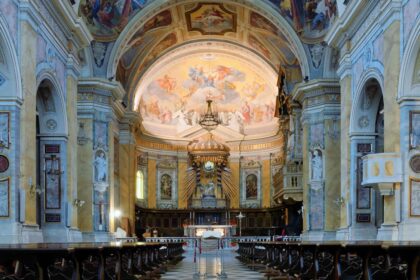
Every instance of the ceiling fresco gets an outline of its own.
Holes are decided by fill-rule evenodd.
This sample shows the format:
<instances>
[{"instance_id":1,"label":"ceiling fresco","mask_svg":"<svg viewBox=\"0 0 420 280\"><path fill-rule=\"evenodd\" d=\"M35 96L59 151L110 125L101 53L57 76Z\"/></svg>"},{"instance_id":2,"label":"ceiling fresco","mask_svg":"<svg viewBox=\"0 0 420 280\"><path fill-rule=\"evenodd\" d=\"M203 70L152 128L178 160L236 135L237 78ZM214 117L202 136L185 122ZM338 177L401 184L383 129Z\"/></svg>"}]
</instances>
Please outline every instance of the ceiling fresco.
<instances>
[{"instance_id":1,"label":"ceiling fresco","mask_svg":"<svg viewBox=\"0 0 420 280\"><path fill-rule=\"evenodd\" d=\"M276 69L291 67L291 69L283 71L287 73L299 71L299 63L286 38L278 27L260 14L242 6L227 5L214 3L190 3L190 4L174 6L159 13L151 18L132 35L122 56L117 71L117 79L124 84L127 91L132 92L142 75L157 59L168 51L184 44L202 40L206 41L213 40L225 40L245 46L257 53ZM301 74L292 73L295 80L289 80L290 84L300 81ZM127 102L131 105L131 96ZM241 21L241 28L236 27Z\"/></svg>"},{"instance_id":2,"label":"ceiling fresco","mask_svg":"<svg viewBox=\"0 0 420 280\"><path fill-rule=\"evenodd\" d=\"M201 129L198 123L200 116L206 109L206 100L210 99L214 101L215 109L223 127L241 135L257 134L269 127L275 127L277 120L274 116L276 95L277 95L276 80L276 72L267 64L254 62L257 57L251 59L248 53L244 53L240 56L221 52L216 52L203 50L186 56L174 53L171 59L164 59L151 67L142 79L141 84L138 90L137 108L141 115L147 133L157 136L162 134L167 135L170 130L177 136L193 128Z\"/></svg>"},{"instance_id":3,"label":"ceiling fresco","mask_svg":"<svg viewBox=\"0 0 420 280\"><path fill-rule=\"evenodd\" d=\"M279 9L281 13L289 22L298 34L305 38L318 38L324 36L331 25L332 21L334 21L337 15L337 5L336 0L268 0L272 3Z\"/></svg>"},{"instance_id":4,"label":"ceiling fresco","mask_svg":"<svg viewBox=\"0 0 420 280\"><path fill-rule=\"evenodd\" d=\"M229 11L221 4L204 4L200 3L197 7L190 11L186 13L187 26L189 31L197 31L204 35L222 35L227 32L236 32L236 14Z\"/></svg>"},{"instance_id":5,"label":"ceiling fresco","mask_svg":"<svg viewBox=\"0 0 420 280\"><path fill-rule=\"evenodd\" d=\"M148 3L154 0L81 0L79 8L79 15L83 17L90 31L97 41L112 41L117 39L118 35L124 28L132 17L139 11L145 7Z\"/></svg>"}]
</instances>

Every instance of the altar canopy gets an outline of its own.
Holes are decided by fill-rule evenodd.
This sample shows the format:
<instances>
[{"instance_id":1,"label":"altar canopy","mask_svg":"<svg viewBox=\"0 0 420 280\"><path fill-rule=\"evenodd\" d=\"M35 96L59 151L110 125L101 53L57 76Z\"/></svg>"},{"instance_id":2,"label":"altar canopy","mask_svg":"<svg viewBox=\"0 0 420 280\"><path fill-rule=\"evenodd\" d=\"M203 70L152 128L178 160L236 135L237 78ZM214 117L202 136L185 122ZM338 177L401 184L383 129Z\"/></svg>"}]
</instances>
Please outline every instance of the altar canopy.
<instances>
[{"instance_id":1,"label":"altar canopy","mask_svg":"<svg viewBox=\"0 0 420 280\"><path fill-rule=\"evenodd\" d=\"M231 177L231 171L227 166L229 154L229 148L225 145L215 140L213 135L209 132L202 141L192 141L188 146L188 151L191 167L187 170L186 183L186 189L184 199L189 200L192 208L224 208L227 206L226 201L233 198L235 189Z\"/></svg>"}]
</instances>

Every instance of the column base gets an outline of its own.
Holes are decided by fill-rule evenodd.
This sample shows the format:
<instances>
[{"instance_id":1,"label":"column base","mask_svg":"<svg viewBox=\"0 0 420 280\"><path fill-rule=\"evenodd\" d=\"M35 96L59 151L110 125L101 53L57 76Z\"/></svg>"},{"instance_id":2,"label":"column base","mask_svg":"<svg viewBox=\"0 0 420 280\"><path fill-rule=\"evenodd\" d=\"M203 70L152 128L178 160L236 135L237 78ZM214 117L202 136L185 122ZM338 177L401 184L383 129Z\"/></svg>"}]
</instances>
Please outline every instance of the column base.
<instances>
[{"instance_id":1,"label":"column base","mask_svg":"<svg viewBox=\"0 0 420 280\"><path fill-rule=\"evenodd\" d=\"M44 242L43 234L42 230L40 230L38 225L31 225L23 224L21 228L21 234L20 243L40 243Z\"/></svg>"},{"instance_id":2,"label":"column base","mask_svg":"<svg viewBox=\"0 0 420 280\"><path fill-rule=\"evenodd\" d=\"M108 242L115 241L115 238L114 233L106 232L83 232L82 235L83 238L83 242Z\"/></svg>"},{"instance_id":3,"label":"column base","mask_svg":"<svg viewBox=\"0 0 420 280\"><path fill-rule=\"evenodd\" d=\"M361 240L376 240L377 238L377 234L378 230L377 229L374 225L370 224L367 224L362 226L360 225L351 226L349 229L349 239L347 240L356 240L354 241Z\"/></svg>"},{"instance_id":4,"label":"column base","mask_svg":"<svg viewBox=\"0 0 420 280\"><path fill-rule=\"evenodd\" d=\"M56 243L77 242L81 242L83 241L81 232L78 229L74 228L69 228L62 225L46 225L46 226L42 228L44 238L44 242L49 243Z\"/></svg>"},{"instance_id":5,"label":"column base","mask_svg":"<svg viewBox=\"0 0 420 280\"><path fill-rule=\"evenodd\" d=\"M2 222L0 225L2 230L0 232L0 244L13 244L20 243L22 226L20 223L12 222Z\"/></svg>"},{"instance_id":6,"label":"column base","mask_svg":"<svg viewBox=\"0 0 420 280\"><path fill-rule=\"evenodd\" d=\"M398 225L399 231L399 240L408 241L420 241L420 235L418 234L412 234L420 232L420 224L416 221L412 221L408 220L403 222Z\"/></svg>"},{"instance_id":7,"label":"column base","mask_svg":"<svg viewBox=\"0 0 420 280\"><path fill-rule=\"evenodd\" d=\"M378 231L377 239L380 240L399 240L398 224L382 224Z\"/></svg>"},{"instance_id":8,"label":"column base","mask_svg":"<svg viewBox=\"0 0 420 280\"><path fill-rule=\"evenodd\" d=\"M331 240L335 240L336 236L336 232L334 231L307 231L302 234L302 240L307 241L316 241Z\"/></svg>"},{"instance_id":9,"label":"column base","mask_svg":"<svg viewBox=\"0 0 420 280\"><path fill-rule=\"evenodd\" d=\"M337 230L336 235L336 240L348 240L350 239L350 235L349 228L341 228Z\"/></svg>"}]
</instances>

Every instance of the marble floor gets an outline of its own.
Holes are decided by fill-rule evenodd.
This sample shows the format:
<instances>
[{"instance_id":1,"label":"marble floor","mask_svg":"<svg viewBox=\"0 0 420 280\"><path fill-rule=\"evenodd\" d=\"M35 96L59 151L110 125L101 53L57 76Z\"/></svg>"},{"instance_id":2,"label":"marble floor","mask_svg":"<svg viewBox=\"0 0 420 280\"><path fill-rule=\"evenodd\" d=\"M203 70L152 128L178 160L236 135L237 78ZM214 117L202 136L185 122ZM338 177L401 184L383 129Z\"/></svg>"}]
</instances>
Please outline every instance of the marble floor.
<instances>
[{"instance_id":1,"label":"marble floor","mask_svg":"<svg viewBox=\"0 0 420 280\"><path fill-rule=\"evenodd\" d=\"M198 249L196 256L196 262L194 262L194 249L187 249L184 255L184 259L174 267L169 269L166 273L162 275L162 280L193 280L216 279L261 280L265 279L262 273L256 271L252 271L238 260L234 257L237 255L234 249L229 249L219 250L215 248L210 249L203 246L202 255L198 254Z\"/></svg>"}]
</instances>

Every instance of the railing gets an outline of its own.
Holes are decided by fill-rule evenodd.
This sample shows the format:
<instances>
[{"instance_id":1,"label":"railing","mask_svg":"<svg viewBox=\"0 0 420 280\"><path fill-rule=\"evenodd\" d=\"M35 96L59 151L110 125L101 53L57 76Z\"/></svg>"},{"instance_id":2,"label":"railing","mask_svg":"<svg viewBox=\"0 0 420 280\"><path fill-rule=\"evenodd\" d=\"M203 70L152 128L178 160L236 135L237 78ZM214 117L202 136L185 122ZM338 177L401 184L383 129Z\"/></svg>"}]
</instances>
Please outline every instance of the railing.
<instances>
[{"instance_id":1,"label":"railing","mask_svg":"<svg viewBox=\"0 0 420 280\"><path fill-rule=\"evenodd\" d=\"M160 273L158 270L166 263L171 261L175 262L181 259L182 252L182 243L147 243L143 242L131 243L114 242L112 243L79 243L57 244L53 243L31 244L0 246L0 279L115 279L137 279L143 275L149 275L152 279Z\"/></svg>"},{"instance_id":2,"label":"railing","mask_svg":"<svg viewBox=\"0 0 420 280\"><path fill-rule=\"evenodd\" d=\"M367 242L330 242L240 242L238 251L241 260L251 268L263 270L266 277L293 277L293 279L400 279L420 279L420 242L383 242L377 241Z\"/></svg>"}]
</instances>

